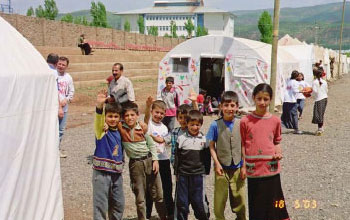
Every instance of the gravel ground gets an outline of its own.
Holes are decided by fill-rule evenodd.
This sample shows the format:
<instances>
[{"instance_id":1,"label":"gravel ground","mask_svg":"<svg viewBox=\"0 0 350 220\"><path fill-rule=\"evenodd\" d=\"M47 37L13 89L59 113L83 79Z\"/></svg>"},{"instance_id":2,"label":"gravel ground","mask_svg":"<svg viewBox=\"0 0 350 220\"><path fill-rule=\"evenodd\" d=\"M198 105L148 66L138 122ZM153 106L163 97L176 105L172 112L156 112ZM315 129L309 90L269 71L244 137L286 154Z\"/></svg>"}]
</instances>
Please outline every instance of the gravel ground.
<instances>
[{"instance_id":1,"label":"gravel ground","mask_svg":"<svg viewBox=\"0 0 350 220\"><path fill-rule=\"evenodd\" d=\"M303 119L299 123L299 127L304 131L304 135L296 135L284 130L282 145L284 157L282 161L282 171L281 178L288 211L292 220L328 219L337 220L349 219L350 209L350 188L349 184L350 176L349 147L348 149L350 126L349 121L350 109L350 74L341 79L329 84L329 99L325 118L325 133L321 136L315 136L316 125L311 124L313 101L308 99L305 106ZM91 163L91 156L94 151L94 137L92 125L93 115L89 113L82 113L81 117L85 117L92 122L86 125L73 128L67 130L62 143L62 147L69 156L61 161L62 182L65 213L66 220L92 219L92 189L91 178L92 174ZM128 169L126 165L124 176L124 188L126 200L126 206L124 215L125 219L136 219L136 210L134 202L134 196L130 190ZM212 209L213 193L213 172L207 177L206 190ZM205 117L205 121L202 131L206 132L210 123L216 117ZM235 219L227 206L226 219ZM210 215L213 219L213 209ZM194 219L191 214L190 219Z\"/></svg>"}]
</instances>

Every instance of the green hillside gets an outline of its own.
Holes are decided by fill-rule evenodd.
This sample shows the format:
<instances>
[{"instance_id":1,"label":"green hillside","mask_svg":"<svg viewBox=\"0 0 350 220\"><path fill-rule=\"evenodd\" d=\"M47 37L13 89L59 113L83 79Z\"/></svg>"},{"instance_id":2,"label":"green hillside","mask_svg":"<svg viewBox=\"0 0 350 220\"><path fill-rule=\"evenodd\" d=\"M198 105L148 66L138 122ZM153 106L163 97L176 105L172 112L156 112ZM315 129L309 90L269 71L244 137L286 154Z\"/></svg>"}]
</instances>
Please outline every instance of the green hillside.
<instances>
[{"instance_id":1,"label":"green hillside","mask_svg":"<svg viewBox=\"0 0 350 220\"><path fill-rule=\"evenodd\" d=\"M107 21L109 26L116 29L121 29L121 20L120 16L116 15L115 16L112 12L108 12L107 10ZM91 18L90 11L88 10L83 10L79 11L71 12L70 15L71 13L73 17L84 16L85 16L90 23L92 20L92 16ZM62 17L68 13L61 13L63 14L58 14L57 19L57 20L61 20L61 16Z\"/></svg>"},{"instance_id":2,"label":"green hillside","mask_svg":"<svg viewBox=\"0 0 350 220\"><path fill-rule=\"evenodd\" d=\"M334 4L329 4L310 7L296 8L282 8L280 12L280 37L283 37L286 33L308 43L313 43L317 40L318 44L322 46L334 49L339 49L338 43L341 23L342 3L332 3ZM257 25L259 17L264 10L256 10L252 11L232 11L237 17L235 20L235 36L258 40L260 39L260 34ZM350 49L350 4L348 3L345 10L345 22L343 36L343 49ZM272 17L273 15L273 9L267 9Z\"/></svg>"}]
</instances>

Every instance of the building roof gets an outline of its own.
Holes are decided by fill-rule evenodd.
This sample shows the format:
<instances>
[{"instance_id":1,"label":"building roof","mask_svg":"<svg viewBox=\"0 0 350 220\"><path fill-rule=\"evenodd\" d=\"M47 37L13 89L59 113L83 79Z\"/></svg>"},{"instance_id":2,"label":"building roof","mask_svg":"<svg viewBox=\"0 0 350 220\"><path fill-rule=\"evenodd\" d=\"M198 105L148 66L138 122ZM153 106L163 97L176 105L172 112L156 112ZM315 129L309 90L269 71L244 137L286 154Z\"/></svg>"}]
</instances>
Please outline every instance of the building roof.
<instances>
[{"instance_id":1,"label":"building roof","mask_svg":"<svg viewBox=\"0 0 350 220\"><path fill-rule=\"evenodd\" d=\"M123 12L115 13L117 15L122 15L143 14L185 14L192 13L190 14L199 13L224 13L231 14L231 12L226 11L219 9L202 6L195 7L181 6L180 6L158 7L160 6L156 7L152 7L127 11Z\"/></svg>"}]
</instances>

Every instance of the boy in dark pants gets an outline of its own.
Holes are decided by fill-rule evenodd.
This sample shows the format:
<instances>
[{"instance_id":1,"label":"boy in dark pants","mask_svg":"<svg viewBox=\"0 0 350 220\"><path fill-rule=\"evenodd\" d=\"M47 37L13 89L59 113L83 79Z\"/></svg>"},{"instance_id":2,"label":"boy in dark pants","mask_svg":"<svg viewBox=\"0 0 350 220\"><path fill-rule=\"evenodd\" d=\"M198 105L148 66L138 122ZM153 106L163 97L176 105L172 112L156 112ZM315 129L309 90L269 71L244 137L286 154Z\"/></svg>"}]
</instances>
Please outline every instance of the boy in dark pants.
<instances>
[{"instance_id":1,"label":"boy in dark pants","mask_svg":"<svg viewBox=\"0 0 350 220\"><path fill-rule=\"evenodd\" d=\"M176 110L179 105L179 99L178 95L174 86L174 77L167 77L166 80L165 84L166 82L165 88L161 90L160 97L157 98L160 99L164 101L166 105L166 111L165 116L162 121L165 126L167 126L168 130L171 131L174 129L175 122L176 116Z\"/></svg>"},{"instance_id":2,"label":"boy in dark pants","mask_svg":"<svg viewBox=\"0 0 350 220\"><path fill-rule=\"evenodd\" d=\"M98 93L95 118L95 127L96 147L93 158L93 177L92 181L93 187L93 211L94 219L99 220L108 218L106 217L107 212L110 220L122 220L125 203L123 188L123 181L122 174L124 162L123 150L121 142L121 137L117 127L121 117L121 108L117 103L107 104L106 103L105 110L102 109L107 98L107 92L102 90ZM105 122L109 128L106 132L103 129Z\"/></svg>"},{"instance_id":3,"label":"boy in dark pants","mask_svg":"<svg viewBox=\"0 0 350 220\"><path fill-rule=\"evenodd\" d=\"M166 208L167 208L168 219L174 219L174 203L172 195L172 176L171 172L169 156L164 138L164 137L168 135L168 130L166 126L162 122L163 117L164 119L166 109L166 105L163 101L159 100L153 101L153 97L149 97L146 102L146 106L144 122L148 125L148 129L147 133L151 136L156 145L157 153L158 155L159 171L161 179L163 191L163 196ZM148 191L146 194L146 214L148 220L151 217L153 202ZM149 119L151 115L151 120Z\"/></svg>"},{"instance_id":4,"label":"boy in dark pants","mask_svg":"<svg viewBox=\"0 0 350 220\"><path fill-rule=\"evenodd\" d=\"M203 220L209 219L209 211L208 204L205 198L204 187L204 174L208 175L210 171L210 164L211 160L209 148L206 144L206 138L200 131L203 121L203 117L198 110L191 110L186 118L187 126L187 131L178 137L177 141L178 145L175 151L174 171L177 178L176 200L177 216L177 220L187 220L189 211L190 203L195 212L198 219Z\"/></svg>"}]
</instances>

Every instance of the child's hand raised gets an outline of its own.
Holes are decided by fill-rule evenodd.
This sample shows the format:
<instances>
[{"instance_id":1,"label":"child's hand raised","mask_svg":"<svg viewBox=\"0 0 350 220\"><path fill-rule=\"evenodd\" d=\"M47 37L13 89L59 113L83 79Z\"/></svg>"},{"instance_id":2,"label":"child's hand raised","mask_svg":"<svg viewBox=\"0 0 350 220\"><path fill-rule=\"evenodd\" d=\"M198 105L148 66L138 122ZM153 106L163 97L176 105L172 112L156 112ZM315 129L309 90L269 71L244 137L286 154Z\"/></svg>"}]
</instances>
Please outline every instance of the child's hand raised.
<instances>
[{"instance_id":1,"label":"child's hand raised","mask_svg":"<svg viewBox=\"0 0 350 220\"><path fill-rule=\"evenodd\" d=\"M97 105L96 103L97 108L98 108L102 109L105 102L106 102L107 98L107 91L104 89L103 89L99 91L97 95L97 100L96 98Z\"/></svg>"},{"instance_id":2,"label":"child's hand raised","mask_svg":"<svg viewBox=\"0 0 350 220\"><path fill-rule=\"evenodd\" d=\"M152 96L149 96L146 101L146 106L150 108L154 100Z\"/></svg>"},{"instance_id":3,"label":"child's hand raised","mask_svg":"<svg viewBox=\"0 0 350 220\"><path fill-rule=\"evenodd\" d=\"M152 169L155 175L156 174L159 172L159 164L157 160L153 160L155 161L152 161Z\"/></svg>"},{"instance_id":4,"label":"child's hand raised","mask_svg":"<svg viewBox=\"0 0 350 220\"><path fill-rule=\"evenodd\" d=\"M282 151L280 145L280 144L276 145L275 146L275 154L273 155L273 159L276 160L281 160L282 158Z\"/></svg>"}]
</instances>

